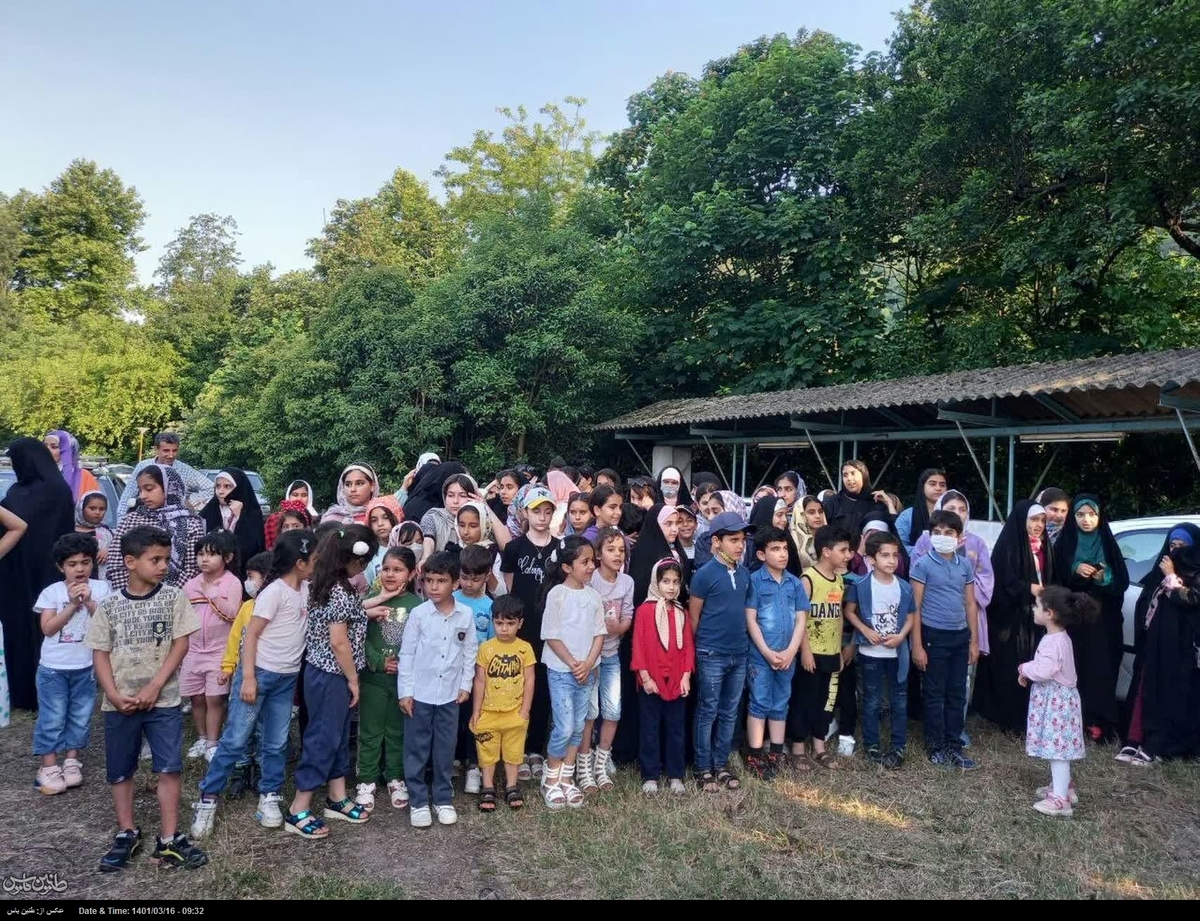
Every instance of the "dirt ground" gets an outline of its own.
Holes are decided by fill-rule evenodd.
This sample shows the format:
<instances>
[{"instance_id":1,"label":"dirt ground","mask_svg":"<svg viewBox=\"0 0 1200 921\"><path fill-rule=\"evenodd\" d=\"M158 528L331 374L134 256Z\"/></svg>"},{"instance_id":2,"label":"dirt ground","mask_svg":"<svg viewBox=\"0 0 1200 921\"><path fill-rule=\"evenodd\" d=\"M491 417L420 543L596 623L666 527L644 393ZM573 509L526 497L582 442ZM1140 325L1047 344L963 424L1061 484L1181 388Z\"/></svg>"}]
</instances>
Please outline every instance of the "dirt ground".
<instances>
[{"instance_id":1,"label":"dirt ground","mask_svg":"<svg viewBox=\"0 0 1200 921\"><path fill-rule=\"evenodd\" d=\"M901 771L887 774L858 758L839 760L839 769L781 778L769 785L749 781L741 792L646 800L634 772L622 772L618 788L577 812L549 813L532 794L525 811L479 815L473 797L459 796L460 822L456 827L417 831L383 800L367 826L334 825L330 839L318 843L262 828L253 820L254 796L222 803L214 836L205 842L211 865L195 872L159 870L146 862L147 846L123 874L101 874L95 869L115 830L110 794L104 782L102 729L98 720L85 764L86 786L56 797L39 796L32 785L36 764L30 753L32 716L20 712L0 737L0 878L56 872L69 885L63 898L380 899L405 898L508 899L539 898L1062 898L1197 898L1200 894L1200 766L1179 763L1139 769L1113 763L1109 748L1093 749L1075 772L1082 801L1072 819L1048 819L1031 810L1034 787L1049 781L1046 766L1025 757L1022 745L971 723L980 770L969 774L940 771L913 756ZM137 816L148 838L158 829L158 807L145 762L138 777ZM200 769L194 761L186 772L181 827L189 822ZM915 724L908 751L919 752L919 724Z\"/></svg>"}]
</instances>

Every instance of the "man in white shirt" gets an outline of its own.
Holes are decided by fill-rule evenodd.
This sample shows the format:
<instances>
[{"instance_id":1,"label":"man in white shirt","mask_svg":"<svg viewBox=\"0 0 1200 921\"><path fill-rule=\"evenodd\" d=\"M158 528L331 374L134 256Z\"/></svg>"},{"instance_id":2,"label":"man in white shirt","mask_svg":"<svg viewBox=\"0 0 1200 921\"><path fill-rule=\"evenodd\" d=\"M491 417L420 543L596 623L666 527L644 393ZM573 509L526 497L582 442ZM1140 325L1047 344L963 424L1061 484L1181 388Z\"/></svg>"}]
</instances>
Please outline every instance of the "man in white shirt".
<instances>
[{"instance_id":1,"label":"man in white shirt","mask_svg":"<svg viewBox=\"0 0 1200 921\"><path fill-rule=\"evenodd\" d=\"M137 478L141 471L152 464L161 464L172 467L181 474L185 486L187 504L195 511L200 511L214 495L214 483L206 476L182 461L177 460L180 444L180 436L173 432L162 432L155 436L154 443L156 454L154 458L140 461L126 482L117 509L118 522L127 513L137 495Z\"/></svg>"}]
</instances>

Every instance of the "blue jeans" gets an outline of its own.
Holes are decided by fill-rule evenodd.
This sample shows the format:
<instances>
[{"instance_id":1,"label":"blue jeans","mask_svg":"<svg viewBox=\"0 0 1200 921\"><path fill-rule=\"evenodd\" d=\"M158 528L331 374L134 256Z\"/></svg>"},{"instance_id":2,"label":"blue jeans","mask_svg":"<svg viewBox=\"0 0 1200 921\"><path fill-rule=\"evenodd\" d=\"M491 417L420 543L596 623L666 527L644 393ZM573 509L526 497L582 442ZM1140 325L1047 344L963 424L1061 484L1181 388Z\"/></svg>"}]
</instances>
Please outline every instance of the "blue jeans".
<instances>
[{"instance_id":1,"label":"blue jeans","mask_svg":"<svg viewBox=\"0 0 1200 921\"><path fill-rule=\"evenodd\" d=\"M885 689L890 699L891 747L894 751L904 750L906 743L907 713L907 681L899 682L897 676L899 662L898 658L879 658L859 653L859 664L863 680L863 694L864 700L862 717L864 746L869 750L880 746L880 721Z\"/></svg>"},{"instance_id":2,"label":"blue jeans","mask_svg":"<svg viewBox=\"0 0 1200 921\"><path fill-rule=\"evenodd\" d=\"M294 778L297 790L306 792L315 790L331 780L346 777L350 770L349 745L352 710L350 704L351 697L347 679L342 673L332 674L310 664L304 672L303 687L308 710L308 722L303 736L301 757Z\"/></svg>"},{"instance_id":3,"label":"blue jeans","mask_svg":"<svg viewBox=\"0 0 1200 921\"><path fill-rule=\"evenodd\" d=\"M563 759L571 747L578 748L581 744L592 691L597 679L597 669L592 669L584 683L579 683L571 672L548 669L553 725L547 749L549 757Z\"/></svg>"},{"instance_id":4,"label":"blue jeans","mask_svg":"<svg viewBox=\"0 0 1200 921\"><path fill-rule=\"evenodd\" d=\"M747 670L747 685L749 689L749 700L748 713L751 718L783 722L787 717L792 690L793 677L796 666L795 662L785 670L774 670L756 651L752 651L748 657Z\"/></svg>"},{"instance_id":5,"label":"blue jeans","mask_svg":"<svg viewBox=\"0 0 1200 921\"><path fill-rule=\"evenodd\" d=\"M746 682L746 654L730 655L699 647L696 651L696 676L697 700L694 741L696 768L700 772L724 769L729 756L742 692Z\"/></svg>"},{"instance_id":6,"label":"blue jeans","mask_svg":"<svg viewBox=\"0 0 1200 921\"><path fill-rule=\"evenodd\" d=\"M243 670L240 662L231 681L228 716L215 755L200 785L201 793L218 794L223 791L234 769L247 763L248 748L257 726L261 727L259 793L280 793L284 782L287 743L291 719L291 710L297 675L276 673L256 667L257 694L253 705L242 701Z\"/></svg>"},{"instance_id":7,"label":"blue jeans","mask_svg":"<svg viewBox=\"0 0 1200 921\"><path fill-rule=\"evenodd\" d=\"M587 720L601 718L605 721L618 722L621 718L621 678L620 655L614 654L608 657L600 657L598 679L591 692Z\"/></svg>"},{"instance_id":8,"label":"blue jeans","mask_svg":"<svg viewBox=\"0 0 1200 921\"><path fill-rule=\"evenodd\" d=\"M40 756L87 748L91 721L97 695L97 687L92 667L61 671L39 665L36 674L38 713L33 739L33 753Z\"/></svg>"},{"instance_id":9,"label":"blue jeans","mask_svg":"<svg viewBox=\"0 0 1200 921\"><path fill-rule=\"evenodd\" d=\"M961 751L967 686L970 637L970 629L948 630L925 627L922 631L922 644L928 656L928 665L922 680L925 747L931 753L938 750Z\"/></svg>"},{"instance_id":10,"label":"blue jeans","mask_svg":"<svg viewBox=\"0 0 1200 921\"><path fill-rule=\"evenodd\" d=\"M143 739L151 748L151 772L158 774L178 774L182 772L183 719L180 705L170 707L155 707L126 714L116 711L104 711L106 772L108 782L114 785L132 780L136 772Z\"/></svg>"}]
</instances>

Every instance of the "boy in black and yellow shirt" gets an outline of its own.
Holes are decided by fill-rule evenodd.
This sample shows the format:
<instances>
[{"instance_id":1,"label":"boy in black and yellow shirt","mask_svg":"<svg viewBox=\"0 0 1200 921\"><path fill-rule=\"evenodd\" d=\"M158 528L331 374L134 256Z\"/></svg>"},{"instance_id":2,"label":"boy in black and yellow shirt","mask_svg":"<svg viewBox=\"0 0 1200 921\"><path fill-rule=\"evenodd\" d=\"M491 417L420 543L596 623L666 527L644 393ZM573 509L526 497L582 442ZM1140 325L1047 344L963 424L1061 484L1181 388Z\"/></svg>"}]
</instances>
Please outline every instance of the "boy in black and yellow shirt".
<instances>
[{"instance_id":1,"label":"boy in black and yellow shirt","mask_svg":"<svg viewBox=\"0 0 1200 921\"><path fill-rule=\"evenodd\" d=\"M826 751L824 741L830 725L838 690L838 677L842 664L841 648L843 627L842 606L844 587L842 575L851 560L850 534L841 528L826 526L817 530L814 536L815 549L818 559L800 578L811 602L806 632L801 645L800 667L795 672L788 714L787 727L797 768L808 769L807 742L811 737L813 745L813 761L826 768L836 768L836 761L832 753Z\"/></svg>"}]
</instances>

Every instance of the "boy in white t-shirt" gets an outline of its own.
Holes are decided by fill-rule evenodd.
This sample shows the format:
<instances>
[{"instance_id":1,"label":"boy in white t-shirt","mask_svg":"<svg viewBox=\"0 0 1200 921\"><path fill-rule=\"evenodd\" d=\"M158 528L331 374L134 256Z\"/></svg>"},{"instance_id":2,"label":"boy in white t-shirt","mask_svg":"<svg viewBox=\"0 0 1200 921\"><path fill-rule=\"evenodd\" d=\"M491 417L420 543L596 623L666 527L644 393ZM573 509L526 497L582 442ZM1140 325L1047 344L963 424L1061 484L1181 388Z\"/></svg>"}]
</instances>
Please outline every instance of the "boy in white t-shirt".
<instances>
[{"instance_id":1,"label":"boy in white t-shirt","mask_svg":"<svg viewBox=\"0 0 1200 921\"><path fill-rule=\"evenodd\" d=\"M91 578L99 551L97 539L90 534L75 532L62 536L53 547L53 558L64 579L45 588L34 603L44 637L37 674L38 715L34 731L34 752L42 761L35 780L35 789L46 795L58 794L83 783L80 751L87 747L97 692L91 648L83 643L92 614L111 590L107 582ZM65 752L63 766L58 766L57 753Z\"/></svg>"}]
</instances>

